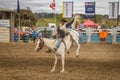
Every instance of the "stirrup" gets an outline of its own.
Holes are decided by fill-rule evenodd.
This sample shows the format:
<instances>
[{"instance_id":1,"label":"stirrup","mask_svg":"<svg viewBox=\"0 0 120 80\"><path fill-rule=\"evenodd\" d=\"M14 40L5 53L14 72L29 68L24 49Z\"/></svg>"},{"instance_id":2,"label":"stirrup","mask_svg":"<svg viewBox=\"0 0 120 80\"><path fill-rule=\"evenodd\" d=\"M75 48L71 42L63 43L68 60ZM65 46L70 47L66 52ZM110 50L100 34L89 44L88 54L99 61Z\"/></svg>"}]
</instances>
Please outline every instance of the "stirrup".
<instances>
[{"instance_id":1,"label":"stirrup","mask_svg":"<svg viewBox=\"0 0 120 80\"><path fill-rule=\"evenodd\" d=\"M55 48L53 48L53 52L56 52L58 50Z\"/></svg>"}]
</instances>

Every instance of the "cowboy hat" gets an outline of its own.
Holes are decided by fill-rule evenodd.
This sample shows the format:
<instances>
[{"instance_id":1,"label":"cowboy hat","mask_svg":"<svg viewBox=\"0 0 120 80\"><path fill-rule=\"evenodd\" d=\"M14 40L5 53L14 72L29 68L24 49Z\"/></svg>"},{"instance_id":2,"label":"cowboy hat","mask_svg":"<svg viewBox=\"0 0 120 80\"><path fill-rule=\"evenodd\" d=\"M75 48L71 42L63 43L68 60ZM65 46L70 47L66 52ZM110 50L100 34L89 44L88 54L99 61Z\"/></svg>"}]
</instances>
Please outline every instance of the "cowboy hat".
<instances>
[{"instance_id":1,"label":"cowboy hat","mask_svg":"<svg viewBox=\"0 0 120 80\"><path fill-rule=\"evenodd\" d=\"M64 19L61 19L61 22L68 22Z\"/></svg>"}]
</instances>

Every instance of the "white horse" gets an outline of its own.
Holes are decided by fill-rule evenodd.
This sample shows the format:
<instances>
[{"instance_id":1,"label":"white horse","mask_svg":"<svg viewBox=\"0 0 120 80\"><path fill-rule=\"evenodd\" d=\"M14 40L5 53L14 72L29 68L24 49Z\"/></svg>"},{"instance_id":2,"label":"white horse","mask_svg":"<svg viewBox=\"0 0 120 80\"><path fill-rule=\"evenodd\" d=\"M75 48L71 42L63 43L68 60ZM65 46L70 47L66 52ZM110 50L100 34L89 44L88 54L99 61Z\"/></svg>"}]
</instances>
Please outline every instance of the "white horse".
<instances>
[{"instance_id":1,"label":"white horse","mask_svg":"<svg viewBox=\"0 0 120 80\"><path fill-rule=\"evenodd\" d=\"M55 43L56 45L57 40L48 39L46 38L42 38L37 41L37 45L36 46L35 51L39 52L45 44L45 46L46 46L53 51L55 58L54 66L53 67L51 71L51 72L55 71L56 66L58 58L58 54L59 55L61 56L62 64L62 70L60 71L61 73L65 71L64 67L65 61L65 54L67 50L68 52L71 47L73 42L75 42L76 43L78 47L76 51L76 55L78 58L79 54L80 45L79 42L79 33L78 32L74 30L70 30L68 35L66 35L63 41L60 46L57 50L58 51L54 51Z\"/></svg>"}]
</instances>

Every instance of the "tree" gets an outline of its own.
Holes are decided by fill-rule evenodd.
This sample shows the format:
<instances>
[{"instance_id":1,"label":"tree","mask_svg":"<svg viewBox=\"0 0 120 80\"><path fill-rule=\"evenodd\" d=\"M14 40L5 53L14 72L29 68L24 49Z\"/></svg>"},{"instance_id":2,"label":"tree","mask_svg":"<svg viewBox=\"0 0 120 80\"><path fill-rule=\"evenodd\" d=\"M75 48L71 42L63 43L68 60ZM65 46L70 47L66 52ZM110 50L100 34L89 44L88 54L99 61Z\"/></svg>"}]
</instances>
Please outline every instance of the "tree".
<instances>
[{"instance_id":1,"label":"tree","mask_svg":"<svg viewBox=\"0 0 120 80\"><path fill-rule=\"evenodd\" d=\"M31 13L33 12L29 9L21 9L20 12L20 25L23 26L35 25L36 21L37 21L35 17L34 13ZM18 15L16 11L15 14L15 25L18 26Z\"/></svg>"}]
</instances>

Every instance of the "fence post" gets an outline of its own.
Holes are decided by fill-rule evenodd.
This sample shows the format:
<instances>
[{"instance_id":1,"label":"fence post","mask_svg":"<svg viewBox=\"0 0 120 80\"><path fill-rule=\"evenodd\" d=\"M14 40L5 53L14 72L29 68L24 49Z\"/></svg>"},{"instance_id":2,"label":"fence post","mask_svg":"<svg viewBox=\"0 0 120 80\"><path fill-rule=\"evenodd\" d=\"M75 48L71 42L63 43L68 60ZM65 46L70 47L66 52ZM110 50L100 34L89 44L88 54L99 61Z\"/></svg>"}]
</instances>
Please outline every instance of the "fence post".
<instances>
[{"instance_id":1,"label":"fence post","mask_svg":"<svg viewBox=\"0 0 120 80\"><path fill-rule=\"evenodd\" d=\"M87 37L87 42L90 43L91 41L91 28L89 26L87 29L87 33L86 31L87 35L86 33Z\"/></svg>"},{"instance_id":2,"label":"fence post","mask_svg":"<svg viewBox=\"0 0 120 80\"><path fill-rule=\"evenodd\" d=\"M117 34L115 33L117 33L117 29L115 28L113 28L112 31L112 43L116 43L116 38Z\"/></svg>"}]
</instances>

